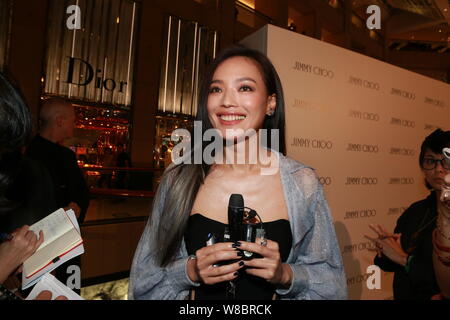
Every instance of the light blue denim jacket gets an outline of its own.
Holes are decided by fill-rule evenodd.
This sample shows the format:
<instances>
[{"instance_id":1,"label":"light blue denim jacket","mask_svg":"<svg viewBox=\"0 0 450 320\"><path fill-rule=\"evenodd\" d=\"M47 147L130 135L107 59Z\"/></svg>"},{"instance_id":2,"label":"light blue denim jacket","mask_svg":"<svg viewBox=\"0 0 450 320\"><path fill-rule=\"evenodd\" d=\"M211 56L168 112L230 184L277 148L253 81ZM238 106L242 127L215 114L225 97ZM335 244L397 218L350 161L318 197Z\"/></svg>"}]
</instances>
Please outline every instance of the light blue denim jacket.
<instances>
[{"instance_id":1,"label":"light blue denim jacket","mask_svg":"<svg viewBox=\"0 0 450 320\"><path fill-rule=\"evenodd\" d=\"M314 170L294 160L279 154L281 180L288 212L293 242L287 262L293 272L293 280L290 288L276 291L280 299L347 299L346 277L330 211L326 201L322 187ZM189 293L189 289L199 285L192 282L187 275L186 268L188 254L183 240L175 260L166 267L161 267L156 264L152 246L156 241L156 232L162 212L165 194L170 187L163 177L154 201L153 210L136 250L131 269L129 288L129 299L185 299Z\"/></svg>"}]
</instances>

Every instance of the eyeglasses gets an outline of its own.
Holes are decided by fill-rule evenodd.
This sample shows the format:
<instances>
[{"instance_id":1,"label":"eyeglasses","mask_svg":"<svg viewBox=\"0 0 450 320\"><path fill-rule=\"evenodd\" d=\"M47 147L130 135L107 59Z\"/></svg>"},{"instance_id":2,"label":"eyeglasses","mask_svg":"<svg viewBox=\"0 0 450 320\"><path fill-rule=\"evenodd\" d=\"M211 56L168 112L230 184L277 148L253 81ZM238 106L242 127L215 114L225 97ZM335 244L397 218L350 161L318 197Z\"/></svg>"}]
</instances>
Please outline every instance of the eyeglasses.
<instances>
[{"instance_id":1,"label":"eyeglasses","mask_svg":"<svg viewBox=\"0 0 450 320\"><path fill-rule=\"evenodd\" d=\"M438 162L440 162L441 166L446 170L450 170L450 163L445 158L441 159L429 158L424 158L423 162L422 163L422 168L425 170L431 170L436 168Z\"/></svg>"}]
</instances>

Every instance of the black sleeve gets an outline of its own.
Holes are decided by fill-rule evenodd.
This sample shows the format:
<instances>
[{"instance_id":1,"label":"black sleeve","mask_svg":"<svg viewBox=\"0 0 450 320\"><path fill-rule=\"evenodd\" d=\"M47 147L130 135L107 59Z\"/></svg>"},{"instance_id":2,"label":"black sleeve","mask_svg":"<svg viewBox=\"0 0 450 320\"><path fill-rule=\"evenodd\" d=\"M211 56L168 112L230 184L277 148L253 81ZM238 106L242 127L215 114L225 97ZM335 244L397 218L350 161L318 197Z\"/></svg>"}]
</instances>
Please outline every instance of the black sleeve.
<instances>
[{"instance_id":1,"label":"black sleeve","mask_svg":"<svg viewBox=\"0 0 450 320\"><path fill-rule=\"evenodd\" d=\"M81 170L78 166L75 154L72 152L70 152L69 171L69 178L68 191L70 202L74 202L81 208L80 216L78 219L79 224L81 225L85 218L89 204L89 191L87 187L86 183Z\"/></svg>"},{"instance_id":2,"label":"black sleeve","mask_svg":"<svg viewBox=\"0 0 450 320\"><path fill-rule=\"evenodd\" d=\"M374 264L380 267L383 271L390 272L395 272L400 270L405 267L394 262L387 257L383 254L379 258L377 254L374 259ZM408 218L407 218L411 210L411 207L407 208L397 221L396 226L394 230L394 233L402 233L405 229L405 225Z\"/></svg>"}]
</instances>

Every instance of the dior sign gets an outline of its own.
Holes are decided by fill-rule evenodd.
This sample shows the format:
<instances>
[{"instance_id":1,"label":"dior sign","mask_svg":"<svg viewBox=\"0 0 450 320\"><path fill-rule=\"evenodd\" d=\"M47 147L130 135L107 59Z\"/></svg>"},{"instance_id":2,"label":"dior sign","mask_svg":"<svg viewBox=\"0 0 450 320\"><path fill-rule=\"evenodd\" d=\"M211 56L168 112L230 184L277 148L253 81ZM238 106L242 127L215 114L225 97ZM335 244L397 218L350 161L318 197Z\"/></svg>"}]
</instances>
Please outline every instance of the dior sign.
<instances>
[{"instance_id":1,"label":"dior sign","mask_svg":"<svg viewBox=\"0 0 450 320\"><path fill-rule=\"evenodd\" d=\"M87 86L91 84L95 76L95 80L94 82L95 88L102 89L109 91L113 91L117 90L121 93L125 92L125 89L127 85L127 81L117 81L113 79L108 78L104 80L104 75L101 69L97 69L95 72L92 66L87 61L77 58L69 57L69 61L67 79L66 83L82 86ZM84 66L86 68L86 72L82 80L78 79L75 83L74 76L74 71L76 67L80 69Z\"/></svg>"}]
</instances>

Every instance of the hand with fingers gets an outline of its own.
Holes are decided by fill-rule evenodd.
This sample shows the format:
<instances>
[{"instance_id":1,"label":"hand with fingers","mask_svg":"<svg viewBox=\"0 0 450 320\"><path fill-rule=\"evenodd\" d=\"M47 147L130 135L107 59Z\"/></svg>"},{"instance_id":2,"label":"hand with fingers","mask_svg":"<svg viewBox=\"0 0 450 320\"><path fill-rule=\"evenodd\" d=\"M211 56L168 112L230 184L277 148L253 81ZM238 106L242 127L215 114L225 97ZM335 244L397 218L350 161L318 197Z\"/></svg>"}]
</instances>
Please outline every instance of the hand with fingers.
<instances>
[{"instance_id":1,"label":"hand with fingers","mask_svg":"<svg viewBox=\"0 0 450 320\"><path fill-rule=\"evenodd\" d=\"M13 236L11 240L4 242L0 244L0 283L3 283L9 275L15 271L19 266L35 252L44 241L44 236L41 230L39 234L39 239L34 232L29 230L29 226L26 225L14 231L11 235Z\"/></svg>"},{"instance_id":2,"label":"hand with fingers","mask_svg":"<svg viewBox=\"0 0 450 320\"><path fill-rule=\"evenodd\" d=\"M44 290L39 293L34 300L68 300L66 296L61 296L63 295L58 296L54 299L52 299L52 292L48 291L49 290Z\"/></svg>"},{"instance_id":3,"label":"hand with fingers","mask_svg":"<svg viewBox=\"0 0 450 320\"><path fill-rule=\"evenodd\" d=\"M194 282L198 282L210 285L222 282L234 280L238 275L240 270L244 265L242 260L243 253L236 249L238 245L230 242L224 242L204 247L196 251L195 258L188 260L187 271L189 278ZM229 264L223 265L219 263L228 261L235 261Z\"/></svg>"},{"instance_id":4,"label":"hand with fingers","mask_svg":"<svg viewBox=\"0 0 450 320\"><path fill-rule=\"evenodd\" d=\"M375 249L367 249L370 251L376 251L379 258L383 254L387 257L394 262L403 266L407 263L408 254L404 251L401 245L400 238L401 240L401 234L393 234L388 232L380 225L369 225L370 228L379 236L375 238L365 235L366 238L372 241L375 245Z\"/></svg>"},{"instance_id":5,"label":"hand with fingers","mask_svg":"<svg viewBox=\"0 0 450 320\"><path fill-rule=\"evenodd\" d=\"M260 258L255 257L249 260L244 260L245 270L246 273L252 275L262 278L277 286L286 288L289 287L292 281L293 277L292 269L286 264L281 261L281 256L278 243L267 239L261 239L257 238L255 242L247 242L243 241L239 242L239 249L259 254Z\"/></svg>"}]
</instances>

